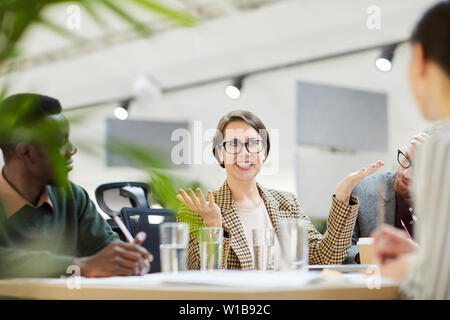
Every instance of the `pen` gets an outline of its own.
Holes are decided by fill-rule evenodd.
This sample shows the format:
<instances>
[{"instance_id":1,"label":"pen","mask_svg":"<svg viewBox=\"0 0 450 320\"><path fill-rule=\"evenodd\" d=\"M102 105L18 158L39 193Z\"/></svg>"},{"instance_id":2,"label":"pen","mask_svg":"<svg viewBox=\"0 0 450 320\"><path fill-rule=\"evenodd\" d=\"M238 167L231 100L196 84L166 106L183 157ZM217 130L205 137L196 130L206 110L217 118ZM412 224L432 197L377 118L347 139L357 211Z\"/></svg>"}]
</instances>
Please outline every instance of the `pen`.
<instances>
[{"instance_id":1,"label":"pen","mask_svg":"<svg viewBox=\"0 0 450 320\"><path fill-rule=\"evenodd\" d=\"M119 227L126 238L130 243L134 243L134 239L133 237L120 218L118 214L114 214L114 216L113 218L116 223ZM145 260L144 259L145 267L145 268L139 272L136 269L135 274L145 275L148 271L150 271L150 265L149 261ZM139 238L140 234L138 233L137 237ZM147 268L147 270L144 269Z\"/></svg>"},{"instance_id":2,"label":"pen","mask_svg":"<svg viewBox=\"0 0 450 320\"><path fill-rule=\"evenodd\" d=\"M114 216L114 220L121 230L122 232L125 236L128 241L128 242L132 243L134 242L134 238L133 237L120 218L118 214L115 214Z\"/></svg>"},{"instance_id":3,"label":"pen","mask_svg":"<svg viewBox=\"0 0 450 320\"><path fill-rule=\"evenodd\" d=\"M403 220L400 219L400 221L402 225L403 229L408 235L412 240L412 237L406 227L403 221Z\"/></svg>"},{"instance_id":4,"label":"pen","mask_svg":"<svg viewBox=\"0 0 450 320\"><path fill-rule=\"evenodd\" d=\"M118 214L114 214L114 220L119 227L120 229L127 239L129 243L134 243L134 241L133 237L130 232L127 228L123 223ZM135 274L139 274L142 276L150 271L150 264L148 260L144 260L145 268L140 271L136 270ZM137 236L140 241L141 239L141 234L139 233L138 232Z\"/></svg>"}]
</instances>

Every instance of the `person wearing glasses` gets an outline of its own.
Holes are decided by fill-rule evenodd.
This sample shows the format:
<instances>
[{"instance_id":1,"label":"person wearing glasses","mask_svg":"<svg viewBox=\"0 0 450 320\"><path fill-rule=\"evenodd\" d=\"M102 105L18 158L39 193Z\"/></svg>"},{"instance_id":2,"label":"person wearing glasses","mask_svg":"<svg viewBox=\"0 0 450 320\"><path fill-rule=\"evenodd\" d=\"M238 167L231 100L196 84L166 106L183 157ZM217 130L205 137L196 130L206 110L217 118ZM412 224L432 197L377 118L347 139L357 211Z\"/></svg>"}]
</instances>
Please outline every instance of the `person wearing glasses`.
<instances>
[{"instance_id":1,"label":"person wearing glasses","mask_svg":"<svg viewBox=\"0 0 450 320\"><path fill-rule=\"evenodd\" d=\"M309 241L309 264L341 264L346 256L351 244L351 237L359 206L357 197L351 195L353 188L366 176L373 173L384 165L380 160L351 174L339 183L333 196L325 236L318 232L309 219L302 211L294 194L261 186L257 181L257 176L270 151L270 137L263 122L255 115L247 111L237 110L229 113L220 119L213 141L212 152L222 168L226 169L226 181L217 192L208 191L206 198L200 189L179 190L177 197L183 204L178 212L178 221L191 223L188 253L188 269L200 269L199 245L197 229L199 226L192 223L195 219L200 220L201 226L222 227L224 231L222 269L253 270L253 250L251 228L273 228L278 236L278 219L297 218L303 220L307 225ZM275 270L280 268L280 247L277 235L275 239Z\"/></svg>"},{"instance_id":2,"label":"person wearing glasses","mask_svg":"<svg viewBox=\"0 0 450 320\"><path fill-rule=\"evenodd\" d=\"M384 223L405 231L413 244L414 234L414 224L416 220L412 201L411 188L412 171L416 147L422 144L428 136L428 131L417 133L410 141L409 144L397 150L397 160L399 167L396 171L384 173L379 173L366 177L354 188L353 193L359 200L359 211L352 237L352 245L344 262L345 264L360 263L359 251L357 244L359 238L370 237L370 234L377 228L378 204L381 195L384 207Z\"/></svg>"},{"instance_id":3,"label":"person wearing glasses","mask_svg":"<svg viewBox=\"0 0 450 320\"><path fill-rule=\"evenodd\" d=\"M0 169L0 278L19 278L23 277L40 278L50 278L68 275L71 268L79 271L82 277L136 276L148 273L153 256L141 245L146 239L145 233L137 234L134 243L123 243L97 211L95 205L84 189L69 180L69 173L73 167L73 158L77 150L70 140L70 124L63 114L60 102L55 98L32 93L22 93L12 95L0 101L0 118L9 119L9 128L1 127L0 146L5 164Z\"/></svg>"}]
</instances>

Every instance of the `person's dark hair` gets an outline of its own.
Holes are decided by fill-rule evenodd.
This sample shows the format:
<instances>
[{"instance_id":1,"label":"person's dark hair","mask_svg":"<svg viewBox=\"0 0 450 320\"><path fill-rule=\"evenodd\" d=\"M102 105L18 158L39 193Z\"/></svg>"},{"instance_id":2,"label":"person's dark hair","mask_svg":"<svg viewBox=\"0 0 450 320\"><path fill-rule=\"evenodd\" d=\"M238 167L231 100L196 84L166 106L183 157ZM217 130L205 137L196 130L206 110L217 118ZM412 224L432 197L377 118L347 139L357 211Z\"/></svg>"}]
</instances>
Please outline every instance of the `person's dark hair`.
<instances>
[{"instance_id":1,"label":"person's dark hair","mask_svg":"<svg viewBox=\"0 0 450 320\"><path fill-rule=\"evenodd\" d=\"M0 148L2 149L5 163L9 160L13 153L18 141L14 141L13 136L14 130L21 128L28 128L32 127L44 119L48 116L58 114L62 112L62 108L60 103L57 99L47 96L30 93L13 94L0 102L0 117L1 121L0 136Z\"/></svg>"},{"instance_id":2,"label":"person's dark hair","mask_svg":"<svg viewBox=\"0 0 450 320\"><path fill-rule=\"evenodd\" d=\"M220 147L222 140L225 135L225 131L227 126L232 122L237 121L242 121L246 123L256 130L261 136L265 145L266 159L268 155L270 150L270 138L267 130L264 124L257 116L252 113L248 111L242 110L236 110L228 113L221 118L217 127L215 136L213 137L212 150L214 156L217 160L222 168L225 168L224 164L221 160L217 152L218 147Z\"/></svg>"},{"instance_id":3,"label":"person's dark hair","mask_svg":"<svg viewBox=\"0 0 450 320\"><path fill-rule=\"evenodd\" d=\"M414 43L419 43L423 49L425 58L433 61L440 65L447 75L450 76L450 1L446 0L437 3L427 10L416 25L411 36L411 41Z\"/></svg>"}]
</instances>

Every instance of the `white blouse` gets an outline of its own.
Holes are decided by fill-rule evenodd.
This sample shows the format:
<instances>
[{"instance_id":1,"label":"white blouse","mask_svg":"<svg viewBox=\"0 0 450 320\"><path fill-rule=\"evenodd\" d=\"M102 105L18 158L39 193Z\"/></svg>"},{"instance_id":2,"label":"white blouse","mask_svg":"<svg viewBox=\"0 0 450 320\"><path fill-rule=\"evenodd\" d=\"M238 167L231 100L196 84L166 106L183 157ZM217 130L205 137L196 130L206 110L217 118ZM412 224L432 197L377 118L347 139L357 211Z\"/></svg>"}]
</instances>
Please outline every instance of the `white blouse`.
<instances>
[{"instance_id":1,"label":"white blouse","mask_svg":"<svg viewBox=\"0 0 450 320\"><path fill-rule=\"evenodd\" d=\"M250 250L252 256L252 260L255 261L254 255L252 229L255 228L263 228L261 229L273 228L273 227L263 200L261 198L261 202L258 207L251 209L242 209L238 208L239 217L244 230L245 235L247 240L247 244ZM277 270L280 268L281 250L278 238L275 233L275 250L274 269Z\"/></svg>"}]
</instances>

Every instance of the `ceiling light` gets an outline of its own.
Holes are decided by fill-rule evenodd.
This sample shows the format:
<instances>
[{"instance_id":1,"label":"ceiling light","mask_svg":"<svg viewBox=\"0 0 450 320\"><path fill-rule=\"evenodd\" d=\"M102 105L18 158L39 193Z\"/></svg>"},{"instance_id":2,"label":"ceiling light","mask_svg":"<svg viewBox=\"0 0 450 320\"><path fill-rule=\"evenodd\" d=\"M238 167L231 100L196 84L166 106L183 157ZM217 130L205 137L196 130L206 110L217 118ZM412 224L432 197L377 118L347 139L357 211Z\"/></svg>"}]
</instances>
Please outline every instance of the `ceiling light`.
<instances>
[{"instance_id":1,"label":"ceiling light","mask_svg":"<svg viewBox=\"0 0 450 320\"><path fill-rule=\"evenodd\" d=\"M133 99L134 98L131 98L124 100L119 107L115 108L114 113L115 117L120 120L125 120L128 118L129 114L129 109L130 103Z\"/></svg>"},{"instance_id":2,"label":"ceiling light","mask_svg":"<svg viewBox=\"0 0 450 320\"><path fill-rule=\"evenodd\" d=\"M230 85L225 88L225 92L228 97L232 99L238 99L240 96L243 83L244 76L240 76L233 81L233 84Z\"/></svg>"},{"instance_id":3,"label":"ceiling light","mask_svg":"<svg viewBox=\"0 0 450 320\"><path fill-rule=\"evenodd\" d=\"M396 45L392 45L384 47L379 58L376 60L375 64L377 68L381 71L386 72L390 71L392 68L392 62L395 50L397 45L395 44Z\"/></svg>"}]
</instances>

